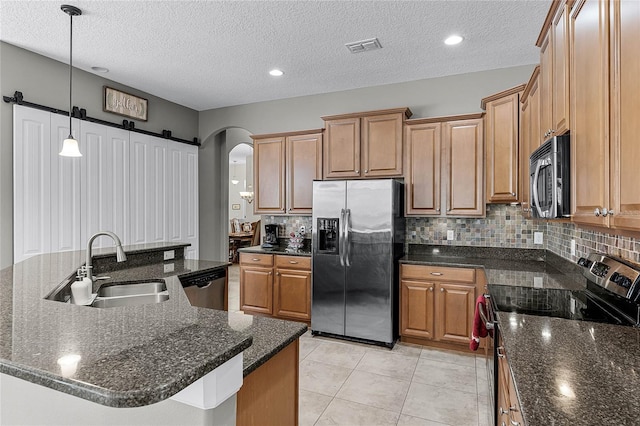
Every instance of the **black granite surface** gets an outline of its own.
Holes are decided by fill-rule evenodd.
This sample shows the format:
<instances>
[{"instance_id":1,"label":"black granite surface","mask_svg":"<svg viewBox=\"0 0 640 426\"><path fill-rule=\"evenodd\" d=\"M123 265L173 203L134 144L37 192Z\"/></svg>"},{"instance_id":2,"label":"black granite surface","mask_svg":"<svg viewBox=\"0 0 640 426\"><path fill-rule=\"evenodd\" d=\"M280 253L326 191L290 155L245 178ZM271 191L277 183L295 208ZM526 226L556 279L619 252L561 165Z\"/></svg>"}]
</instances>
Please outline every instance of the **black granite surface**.
<instances>
[{"instance_id":1,"label":"black granite surface","mask_svg":"<svg viewBox=\"0 0 640 426\"><path fill-rule=\"evenodd\" d=\"M640 378L640 328L503 312L497 312L498 322L526 426L575 425L638 425L640 421ZM450 249L450 246L425 246L414 248L400 263L445 266L483 268L487 276L489 294L493 285L523 286L574 290L584 288L587 282L574 264L550 252L535 250L466 247Z\"/></svg>"},{"instance_id":2,"label":"black granite surface","mask_svg":"<svg viewBox=\"0 0 640 426\"><path fill-rule=\"evenodd\" d=\"M300 256L311 257L311 252L310 247L307 246L296 250L288 249L286 244L282 245L277 245L272 248L264 248L260 246L256 246L241 248L237 250L240 252L248 253L265 254L287 255L296 256Z\"/></svg>"},{"instance_id":3,"label":"black granite surface","mask_svg":"<svg viewBox=\"0 0 640 426\"><path fill-rule=\"evenodd\" d=\"M103 309L76 305L43 299L48 293L71 275L84 261L84 252L77 251L36 256L0 271L0 372L111 407L132 407L148 405L166 399L246 349L254 342L257 346L244 354L245 375L263 363L306 330L307 325L191 306L179 280L179 275L187 272L226 267L228 262L182 260L173 272L165 273L162 263L109 272L111 279L97 282L94 288L104 283L139 279L162 278L166 282L170 298L162 303ZM66 355L77 355L81 357L75 373L63 375L58 360Z\"/></svg>"}]
</instances>

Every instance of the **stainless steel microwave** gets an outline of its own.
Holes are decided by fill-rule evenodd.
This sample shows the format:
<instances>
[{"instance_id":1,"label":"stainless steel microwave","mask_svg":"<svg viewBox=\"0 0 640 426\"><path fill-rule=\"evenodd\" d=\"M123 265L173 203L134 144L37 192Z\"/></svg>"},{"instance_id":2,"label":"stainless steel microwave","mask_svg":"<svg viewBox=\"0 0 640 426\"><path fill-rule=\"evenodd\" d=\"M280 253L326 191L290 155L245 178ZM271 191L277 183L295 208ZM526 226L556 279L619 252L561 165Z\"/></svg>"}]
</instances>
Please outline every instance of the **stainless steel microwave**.
<instances>
[{"instance_id":1,"label":"stainless steel microwave","mask_svg":"<svg viewBox=\"0 0 640 426\"><path fill-rule=\"evenodd\" d=\"M570 145L569 134L553 137L545 142L530 155L530 204L533 217L542 218L558 218L569 217L571 213L570 204Z\"/></svg>"}]
</instances>

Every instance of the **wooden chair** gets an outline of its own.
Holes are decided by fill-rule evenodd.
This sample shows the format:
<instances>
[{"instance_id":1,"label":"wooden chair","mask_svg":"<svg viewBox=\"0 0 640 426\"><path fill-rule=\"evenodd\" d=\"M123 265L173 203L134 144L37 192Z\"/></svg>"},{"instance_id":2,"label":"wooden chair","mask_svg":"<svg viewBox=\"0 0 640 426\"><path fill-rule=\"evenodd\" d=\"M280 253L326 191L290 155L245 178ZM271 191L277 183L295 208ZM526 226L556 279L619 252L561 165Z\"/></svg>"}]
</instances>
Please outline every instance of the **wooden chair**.
<instances>
[{"instance_id":1,"label":"wooden chair","mask_svg":"<svg viewBox=\"0 0 640 426\"><path fill-rule=\"evenodd\" d=\"M260 245L261 243L260 233L261 229L260 224L260 220L256 221L251 224L251 228L253 232L253 237L250 245L253 246Z\"/></svg>"}]
</instances>

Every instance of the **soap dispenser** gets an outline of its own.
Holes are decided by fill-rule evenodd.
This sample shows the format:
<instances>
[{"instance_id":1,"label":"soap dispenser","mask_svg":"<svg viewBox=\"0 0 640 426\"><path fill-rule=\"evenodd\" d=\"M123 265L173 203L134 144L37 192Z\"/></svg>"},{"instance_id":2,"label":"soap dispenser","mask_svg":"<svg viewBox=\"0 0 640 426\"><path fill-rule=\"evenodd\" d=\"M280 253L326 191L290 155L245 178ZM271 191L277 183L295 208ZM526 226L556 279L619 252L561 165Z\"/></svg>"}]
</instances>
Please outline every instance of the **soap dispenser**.
<instances>
[{"instance_id":1,"label":"soap dispenser","mask_svg":"<svg viewBox=\"0 0 640 426\"><path fill-rule=\"evenodd\" d=\"M72 303L79 305L86 305L91 302L92 288L92 280L85 276L84 279L80 270L78 270L76 280L71 286L72 299Z\"/></svg>"}]
</instances>

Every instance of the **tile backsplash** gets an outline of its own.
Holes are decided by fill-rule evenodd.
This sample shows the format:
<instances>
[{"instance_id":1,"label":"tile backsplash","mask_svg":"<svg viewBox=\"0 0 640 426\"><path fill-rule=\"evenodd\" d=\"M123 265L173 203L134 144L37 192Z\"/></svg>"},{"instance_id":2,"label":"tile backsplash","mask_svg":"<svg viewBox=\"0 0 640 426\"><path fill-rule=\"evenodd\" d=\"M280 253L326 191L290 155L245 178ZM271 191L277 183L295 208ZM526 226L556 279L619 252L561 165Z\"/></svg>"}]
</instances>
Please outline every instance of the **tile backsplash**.
<instances>
[{"instance_id":1,"label":"tile backsplash","mask_svg":"<svg viewBox=\"0 0 640 426\"><path fill-rule=\"evenodd\" d=\"M262 215L262 224L278 224L278 236L281 238L287 238L291 232L297 232L303 224L306 229L305 238L311 238L311 234L312 216L284 216Z\"/></svg>"}]
</instances>

